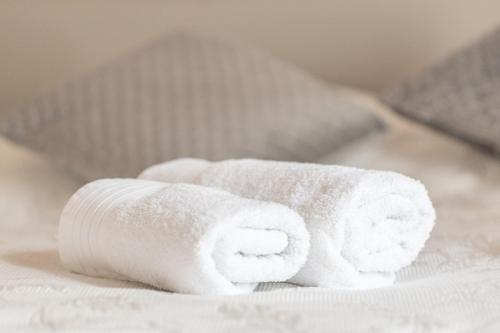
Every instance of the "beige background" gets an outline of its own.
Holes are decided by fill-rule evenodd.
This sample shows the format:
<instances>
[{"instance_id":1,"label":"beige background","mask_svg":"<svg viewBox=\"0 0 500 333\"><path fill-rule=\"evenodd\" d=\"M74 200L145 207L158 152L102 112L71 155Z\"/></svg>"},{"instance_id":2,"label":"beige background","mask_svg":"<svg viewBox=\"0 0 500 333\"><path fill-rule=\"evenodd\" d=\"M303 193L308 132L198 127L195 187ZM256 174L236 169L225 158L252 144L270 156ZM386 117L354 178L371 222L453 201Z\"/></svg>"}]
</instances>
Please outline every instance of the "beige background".
<instances>
[{"instance_id":1,"label":"beige background","mask_svg":"<svg viewBox=\"0 0 500 333\"><path fill-rule=\"evenodd\" d=\"M413 75L429 64L492 28L500 21L500 1L496 0L301 0L203 0L168 1L98 0L75 1L67 0L0 0L0 111L23 102L56 84L71 78L169 30L186 27L238 39L255 44L282 58L301 66L324 79L375 91L379 91L403 78Z\"/></svg>"}]
</instances>

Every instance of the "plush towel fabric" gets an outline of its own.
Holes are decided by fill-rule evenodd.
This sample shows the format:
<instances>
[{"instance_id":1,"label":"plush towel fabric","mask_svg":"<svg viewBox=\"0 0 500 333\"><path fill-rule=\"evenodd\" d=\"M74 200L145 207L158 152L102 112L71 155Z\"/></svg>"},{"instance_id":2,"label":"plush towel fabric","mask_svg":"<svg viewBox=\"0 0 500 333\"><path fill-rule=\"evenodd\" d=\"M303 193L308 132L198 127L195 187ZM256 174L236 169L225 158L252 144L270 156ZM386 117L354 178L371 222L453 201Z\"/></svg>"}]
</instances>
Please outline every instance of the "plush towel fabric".
<instances>
[{"instance_id":1,"label":"plush towel fabric","mask_svg":"<svg viewBox=\"0 0 500 333\"><path fill-rule=\"evenodd\" d=\"M435 213L425 188L421 183L403 175L391 172L365 170L339 166L252 160L231 160L213 163L196 159L182 159L151 167L140 174L140 178L172 182L190 182L223 189L245 197L261 200L268 200L287 205L302 215L311 236L311 246L307 263L291 281L304 285L343 288L367 288L387 285L393 282L396 271L412 262L424 245L434 224Z\"/></svg>"},{"instance_id":2,"label":"plush towel fabric","mask_svg":"<svg viewBox=\"0 0 500 333\"><path fill-rule=\"evenodd\" d=\"M138 281L176 292L203 294L232 294L252 291L258 282L287 280L295 274L306 260L309 237L301 217L296 213L283 205L241 198L224 191L190 184L169 184L131 179L104 179L87 184L72 196L62 213L59 230L59 252L64 266L76 272L94 276Z\"/></svg>"}]
</instances>

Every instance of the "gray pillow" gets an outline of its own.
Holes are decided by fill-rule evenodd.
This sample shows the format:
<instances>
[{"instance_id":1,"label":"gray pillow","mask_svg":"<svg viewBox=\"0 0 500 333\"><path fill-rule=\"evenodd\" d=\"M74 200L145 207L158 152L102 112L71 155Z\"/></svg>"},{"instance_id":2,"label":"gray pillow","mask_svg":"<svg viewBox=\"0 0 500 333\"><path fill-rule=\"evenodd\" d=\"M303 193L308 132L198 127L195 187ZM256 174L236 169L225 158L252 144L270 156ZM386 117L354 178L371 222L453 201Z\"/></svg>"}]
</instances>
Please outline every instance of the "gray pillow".
<instances>
[{"instance_id":1,"label":"gray pillow","mask_svg":"<svg viewBox=\"0 0 500 333\"><path fill-rule=\"evenodd\" d=\"M251 49L188 33L169 34L158 41L35 100L27 106L4 115L0 121L0 132L14 141L47 154L53 159L88 180L107 176L135 176L146 167L161 161L190 156L216 160L230 158L251 157L284 160L312 161L380 126L379 119L364 108L341 96L296 68L282 63Z\"/></svg>"},{"instance_id":2,"label":"gray pillow","mask_svg":"<svg viewBox=\"0 0 500 333\"><path fill-rule=\"evenodd\" d=\"M432 68L416 79L403 84L386 94L384 98L393 108L401 113L428 124L467 141L477 144L490 151L500 153L500 29L489 34L479 41L452 56L443 62Z\"/></svg>"}]
</instances>

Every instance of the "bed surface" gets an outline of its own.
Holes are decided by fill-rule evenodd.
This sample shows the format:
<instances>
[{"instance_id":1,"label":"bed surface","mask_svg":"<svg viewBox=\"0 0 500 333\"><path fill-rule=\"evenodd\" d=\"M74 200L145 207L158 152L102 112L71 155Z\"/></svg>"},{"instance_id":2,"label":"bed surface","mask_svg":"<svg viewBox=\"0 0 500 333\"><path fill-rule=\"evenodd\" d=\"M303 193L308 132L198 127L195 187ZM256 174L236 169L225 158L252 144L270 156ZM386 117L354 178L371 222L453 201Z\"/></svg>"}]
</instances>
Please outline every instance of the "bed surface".
<instances>
[{"instance_id":1,"label":"bed surface","mask_svg":"<svg viewBox=\"0 0 500 333\"><path fill-rule=\"evenodd\" d=\"M320 162L335 163L398 171L421 179L427 186L438 213L437 225L423 252L414 264L400 272L395 286L367 291L338 291L316 288L298 288L284 284L269 284L258 287L260 292L242 296L210 297L179 295L153 289L139 284L86 277L66 272L59 263L57 253L57 222L59 213L68 197L82 184L63 173L38 156L0 139L0 331L50 332L64 330L91 332L133 331L172 332L308 332L312 331L323 332L500 332L500 162L475 150L467 145L392 115L379 106L381 114L389 120L390 128L384 133L377 133L325 158ZM367 97L365 103L377 103Z\"/></svg>"}]
</instances>

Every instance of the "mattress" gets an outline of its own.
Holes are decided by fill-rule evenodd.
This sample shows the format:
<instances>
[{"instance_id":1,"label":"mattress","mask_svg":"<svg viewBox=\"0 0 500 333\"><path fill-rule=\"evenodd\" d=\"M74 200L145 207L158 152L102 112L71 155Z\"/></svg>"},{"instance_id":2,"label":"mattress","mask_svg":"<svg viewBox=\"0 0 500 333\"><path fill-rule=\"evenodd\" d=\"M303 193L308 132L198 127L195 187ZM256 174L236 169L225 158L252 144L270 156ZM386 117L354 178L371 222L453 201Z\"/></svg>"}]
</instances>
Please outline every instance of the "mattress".
<instances>
[{"instance_id":1,"label":"mattress","mask_svg":"<svg viewBox=\"0 0 500 333\"><path fill-rule=\"evenodd\" d=\"M438 212L437 225L424 250L413 264L400 272L394 286L364 291L343 291L299 287L287 284L263 284L253 294L234 296L197 296L176 294L158 290L136 283L93 278L67 272L60 265L57 253L57 225L59 212L68 198L81 184L40 157L0 140L0 331L51 332L55 331L90 332L255 332L500 332L500 162L462 143L395 116L379 105L380 114L390 123L387 131L370 136L324 158L320 162L393 170L419 178L427 185ZM377 103L367 97L365 103Z\"/></svg>"}]
</instances>

